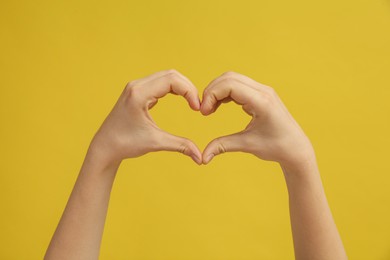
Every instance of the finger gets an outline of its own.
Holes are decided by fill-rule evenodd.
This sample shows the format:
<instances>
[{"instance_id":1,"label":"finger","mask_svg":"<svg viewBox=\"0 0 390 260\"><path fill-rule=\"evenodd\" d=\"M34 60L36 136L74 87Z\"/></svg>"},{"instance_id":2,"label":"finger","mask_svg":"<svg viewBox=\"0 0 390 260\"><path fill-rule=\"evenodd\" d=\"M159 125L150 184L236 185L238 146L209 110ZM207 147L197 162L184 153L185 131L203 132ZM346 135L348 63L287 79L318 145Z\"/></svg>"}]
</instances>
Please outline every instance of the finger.
<instances>
[{"instance_id":1,"label":"finger","mask_svg":"<svg viewBox=\"0 0 390 260\"><path fill-rule=\"evenodd\" d=\"M228 103L234 100L231 99L231 97L227 97L229 98L225 98L221 100L217 101L216 105L214 106L211 112L212 113L214 113L219 107L222 103Z\"/></svg>"},{"instance_id":2,"label":"finger","mask_svg":"<svg viewBox=\"0 0 390 260\"><path fill-rule=\"evenodd\" d=\"M268 86L264 85L245 75L232 71L228 71L221 74L221 75L212 81L208 84L208 87L210 87L216 84L221 80L225 79L226 78L234 78L249 86L256 90L264 91L265 92L269 92L271 88Z\"/></svg>"},{"instance_id":3,"label":"finger","mask_svg":"<svg viewBox=\"0 0 390 260\"><path fill-rule=\"evenodd\" d=\"M200 110L200 102L197 89L189 80L176 70L169 70L168 73L162 75L162 76L154 78L147 82L149 98L158 99L162 97L171 92L183 96L188 102L191 108L195 110Z\"/></svg>"},{"instance_id":4,"label":"finger","mask_svg":"<svg viewBox=\"0 0 390 260\"><path fill-rule=\"evenodd\" d=\"M273 98L277 102L278 102L284 111L292 118L288 110L276 92L274 88L260 83L249 77L233 71L229 71L224 73L220 76L215 79L208 84L204 91L202 101L202 105L205 96L204 92L205 93L211 89L216 85L220 83L220 81L225 80L230 78L234 78L235 80L239 81L247 86L260 93L259 95L266 95ZM253 112L248 111L248 105L243 107L244 111L253 116ZM207 111L208 114L213 113L217 109L220 104L217 104L211 111ZM202 107L201 110L202 112Z\"/></svg>"},{"instance_id":5,"label":"finger","mask_svg":"<svg viewBox=\"0 0 390 260\"><path fill-rule=\"evenodd\" d=\"M208 144L203 152L202 159L203 164L208 164L214 157L215 156L221 154L221 153L239 151L246 151L246 147L248 147L245 136L244 131L237 133L220 137L217 138L213 140Z\"/></svg>"},{"instance_id":6,"label":"finger","mask_svg":"<svg viewBox=\"0 0 390 260\"><path fill-rule=\"evenodd\" d=\"M169 74L175 74L175 73L182 78L189 84L196 88L194 84L185 76L181 73L174 69L168 69L170 70L166 70L155 73L151 75L144 79L146 80L145 83L153 79L157 79L163 77L161 76L165 76ZM177 95L178 94L170 90L170 93ZM198 99L199 101L199 96Z\"/></svg>"},{"instance_id":7,"label":"finger","mask_svg":"<svg viewBox=\"0 0 390 260\"><path fill-rule=\"evenodd\" d=\"M173 69L170 69L166 70L162 70L149 75L142 77L144 78L137 79L132 81L133 84L137 85L141 84L145 84L150 81L157 78L161 78L160 77L170 73L172 73Z\"/></svg>"},{"instance_id":8,"label":"finger","mask_svg":"<svg viewBox=\"0 0 390 260\"><path fill-rule=\"evenodd\" d=\"M257 101L260 94L259 92L246 84L234 78L227 78L227 77L206 88L203 94L202 102L200 110L203 115L209 115L215 111L219 101L226 99L228 100L230 99L234 101L239 104L243 105L244 110L253 115L254 112L252 108L252 104Z\"/></svg>"},{"instance_id":9,"label":"finger","mask_svg":"<svg viewBox=\"0 0 390 260\"><path fill-rule=\"evenodd\" d=\"M200 165L202 162L202 155L198 147L190 140L189 139L177 136L171 134L161 130L159 134L159 138L157 150L164 151L174 151L179 152L192 158L196 163Z\"/></svg>"}]
</instances>

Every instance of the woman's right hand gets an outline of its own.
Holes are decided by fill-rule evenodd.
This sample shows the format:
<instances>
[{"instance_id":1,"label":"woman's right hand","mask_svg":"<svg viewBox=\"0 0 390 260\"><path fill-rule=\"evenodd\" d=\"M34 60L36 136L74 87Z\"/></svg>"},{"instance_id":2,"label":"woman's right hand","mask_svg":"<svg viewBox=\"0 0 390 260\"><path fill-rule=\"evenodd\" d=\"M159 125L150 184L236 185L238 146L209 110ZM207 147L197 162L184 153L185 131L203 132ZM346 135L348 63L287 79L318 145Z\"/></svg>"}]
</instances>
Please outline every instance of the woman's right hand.
<instances>
[{"instance_id":1,"label":"woman's right hand","mask_svg":"<svg viewBox=\"0 0 390 260\"><path fill-rule=\"evenodd\" d=\"M208 115L216 111L219 105L225 102L234 101L238 104L242 105L243 110L253 118L243 131L231 135L219 137L210 142L203 152L203 163L207 164L214 156L225 152L238 151L251 153L262 159L275 161L280 163L282 167L294 169L301 166L309 160L312 161L314 157L314 151L310 141L301 128L291 115L273 88L259 83L248 77L235 72L226 72L211 82L204 91L200 110L203 115Z\"/></svg>"}]
</instances>

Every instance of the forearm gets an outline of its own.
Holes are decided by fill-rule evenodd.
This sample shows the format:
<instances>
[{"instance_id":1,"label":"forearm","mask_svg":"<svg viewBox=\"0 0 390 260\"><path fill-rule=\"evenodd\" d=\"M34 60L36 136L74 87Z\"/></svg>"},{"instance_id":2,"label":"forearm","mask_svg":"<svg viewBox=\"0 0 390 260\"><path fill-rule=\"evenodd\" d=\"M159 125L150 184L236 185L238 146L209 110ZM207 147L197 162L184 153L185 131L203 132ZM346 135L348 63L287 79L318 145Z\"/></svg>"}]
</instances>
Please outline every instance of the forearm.
<instances>
[{"instance_id":1,"label":"forearm","mask_svg":"<svg viewBox=\"0 0 390 260\"><path fill-rule=\"evenodd\" d=\"M288 190L289 197L290 215L294 244L294 248L296 259L302 260L303 259L327 259L332 260L347 259L343 245L329 207L323 187L316 161L314 155L313 158L303 163L298 167L289 167L281 165L285 178Z\"/></svg>"},{"instance_id":2,"label":"forearm","mask_svg":"<svg viewBox=\"0 0 390 260\"><path fill-rule=\"evenodd\" d=\"M90 147L88 151L73 189L63 214L55 232L45 256L45 260L54 259L98 259L99 252L110 195L116 172L120 164L119 162L115 163L107 164L102 156L101 152L97 149Z\"/></svg>"}]
</instances>

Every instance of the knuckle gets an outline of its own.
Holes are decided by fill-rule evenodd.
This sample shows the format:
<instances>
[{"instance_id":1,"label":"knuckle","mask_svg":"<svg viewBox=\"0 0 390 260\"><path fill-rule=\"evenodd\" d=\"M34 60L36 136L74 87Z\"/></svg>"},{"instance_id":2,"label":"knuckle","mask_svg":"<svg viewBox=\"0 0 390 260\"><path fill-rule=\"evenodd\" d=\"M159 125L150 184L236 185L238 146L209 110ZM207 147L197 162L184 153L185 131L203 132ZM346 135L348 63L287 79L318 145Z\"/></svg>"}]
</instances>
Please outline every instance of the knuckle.
<instances>
[{"instance_id":1,"label":"knuckle","mask_svg":"<svg viewBox=\"0 0 390 260\"><path fill-rule=\"evenodd\" d=\"M133 81L130 81L126 84L125 89L128 89L135 85L136 80L131 80Z\"/></svg>"},{"instance_id":2,"label":"knuckle","mask_svg":"<svg viewBox=\"0 0 390 260\"><path fill-rule=\"evenodd\" d=\"M233 82L234 80L235 82L235 80L234 76L226 76L219 82L223 82L225 84L229 84Z\"/></svg>"},{"instance_id":3,"label":"knuckle","mask_svg":"<svg viewBox=\"0 0 390 260\"><path fill-rule=\"evenodd\" d=\"M223 154L221 153L226 153L227 151L225 146L219 137L217 140L216 138L216 145L218 152L218 153Z\"/></svg>"},{"instance_id":4,"label":"knuckle","mask_svg":"<svg viewBox=\"0 0 390 260\"><path fill-rule=\"evenodd\" d=\"M171 81L175 81L179 79L179 73L175 70L169 70L167 74L166 75Z\"/></svg>"},{"instance_id":5,"label":"knuckle","mask_svg":"<svg viewBox=\"0 0 390 260\"><path fill-rule=\"evenodd\" d=\"M225 151L222 145L220 145L219 147L218 145L218 150L219 154L221 154L225 153Z\"/></svg>"},{"instance_id":6,"label":"knuckle","mask_svg":"<svg viewBox=\"0 0 390 260\"><path fill-rule=\"evenodd\" d=\"M126 84L124 92L127 94L130 94L134 85L133 84L132 80L131 82L130 82Z\"/></svg>"},{"instance_id":7,"label":"knuckle","mask_svg":"<svg viewBox=\"0 0 390 260\"><path fill-rule=\"evenodd\" d=\"M275 98L277 96L277 92L276 91L273 87L266 85L260 84L259 88L257 89L262 93L263 93L264 96L268 96L265 98Z\"/></svg>"},{"instance_id":8,"label":"knuckle","mask_svg":"<svg viewBox=\"0 0 390 260\"><path fill-rule=\"evenodd\" d=\"M271 104L272 103L274 98L272 94L271 93L263 92L261 96L262 100L262 102L266 104L267 105Z\"/></svg>"},{"instance_id":9,"label":"knuckle","mask_svg":"<svg viewBox=\"0 0 390 260\"><path fill-rule=\"evenodd\" d=\"M274 90L273 89L272 87L267 85L263 85L265 89L266 89L270 91Z\"/></svg>"},{"instance_id":10,"label":"knuckle","mask_svg":"<svg viewBox=\"0 0 390 260\"><path fill-rule=\"evenodd\" d=\"M167 75L177 75L180 73L175 69L169 69L165 72L167 72Z\"/></svg>"},{"instance_id":11,"label":"knuckle","mask_svg":"<svg viewBox=\"0 0 390 260\"><path fill-rule=\"evenodd\" d=\"M268 89L266 90L270 93L269 94L274 96L275 94L276 96L276 92L275 89L269 86L265 85L264 84L265 88L266 89Z\"/></svg>"},{"instance_id":12,"label":"knuckle","mask_svg":"<svg viewBox=\"0 0 390 260\"><path fill-rule=\"evenodd\" d=\"M138 85L134 84L134 81L131 85L129 82L126 86L125 92L127 97L131 98L135 96L138 96L140 92L141 87L139 86L141 85Z\"/></svg>"},{"instance_id":13,"label":"knuckle","mask_svg":"<svg viewBox=\"0 0 390 260\"><path fill-rule=\"evenodd\" d=\"M224 76L231 77L236 75L236 72L230 70L225 72L222 74Z\"/></svg>"},{"instance_id":14,"label":"knuckle","mask_svg":"<svg viewBox=\"0 0 390 260\"><path fill-rule=\"evenodd\" d=\"M190 141L186 139L182 141L178 147L178 152L185 154L187 154L189 150L190 142Z\"/></svg>"}]
</instances>

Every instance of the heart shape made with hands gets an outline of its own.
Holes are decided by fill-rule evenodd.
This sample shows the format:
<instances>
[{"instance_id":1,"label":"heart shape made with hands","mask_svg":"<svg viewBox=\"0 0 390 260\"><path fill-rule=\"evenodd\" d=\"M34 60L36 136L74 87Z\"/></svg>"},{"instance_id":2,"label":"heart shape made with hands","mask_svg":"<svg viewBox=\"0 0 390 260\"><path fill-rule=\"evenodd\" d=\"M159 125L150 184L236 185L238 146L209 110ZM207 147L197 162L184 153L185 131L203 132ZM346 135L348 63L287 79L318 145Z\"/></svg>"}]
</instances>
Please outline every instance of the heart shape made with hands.
<instances>
[{"instance_id":1,"label":"heart shape made with hands","mask_svg":"<svg viewBox=\"0 0 390 260\"><path fill-rule=\"evenodd\" d=\"M251 118L242 113L241 106L235 106L232 104L222 108L222 113L220 108L212 114L209 115L213 117L210 117L202 114L201 110L195 110L189 107L188 103L184 101L180 98L176 98L177 94L173 93L173 96L169 95L159 100L159 104L151 110L151 115L157 126L169 133L174 135L188 139L197 145L199 144L193 140L197 139L201 139L206 142L203 147L203 149L206 148L206 145L215 139L240 131L247 125ZM206 158L205 154L200 146L199 146L202 157L202 163L206 163ZM223 146L217 148L218 153L224 153ZM183 150L178 149L178 151L186 154ZM196 158L191 158L197 163ZM226 100L221 103L229 103ZM212 158L207 160L209 162Z\"/></svg>"},{"instance_id":2,"label":"heart shape made with hands","mask_svg":"<svg viewBox=\"0 0 390 260\"><path fill-rule=\"evenodd\" d=\"M310 142L300 127L290 114L272 87L263 85L248 77L235 72L226 72L209 83L203 92L201 102L197 89L189 79L175 70L161 71L141 79L129 82L126 86L120 98L98 132L96 139L97 146L103 147L111 153L115 160L140 156L146 153L156 151L177 151L189 156L198 164L207 164L216 155L226 152L240 151L250 153L264 160L270 160L282 163L296 162L301 159L306 159L313 149ZM202 153L196 145L189 139L171 134L159 128L150 115L149 111L158 101L158 100L169 93L180 95L186 99L191 109L207 116L215 112L221 104L232 101L241 106L244 111L252 118L247 126L242 130L233 134L217 137L208 144Z\"/></svg>"},{"instance_id":3,"label":"heart shape made with hands","mask_svg":"<svg viewBox=\"0 0 390 260\"><path fill-rule=\"evenodd\" d=\"M155 77L140 85L150 85L150 91L156 91L148 102L148 111L157 103L159 99L169 93L182 96L186 99L191 109L199 112L205 116L209 115L215 112L221 104L233 101L242 107L247 114L253 116L254 112L252 104L253 100L257 100L256 96L258 93L251 84L259 84L251 79L243 75L230 71L224 73L219 77L210 82L203 92L202 101L200 100L197 89L189 79L175 70L161 71L158 76L154 75L148 77ZM216 138L210 142L202 153L192 141L183 137L176 136L179 140L174 138L172 134L165 132L170 135L163 135L162 139L170 140L171 144L162 145L161 150L176 150L191 157L198 164L202 163L207 164L215 155L230 151L249 151L248 142L244 134L251 126L251 121L245 129L237 133ZM172 149L172 143L176 143L176 149ZM137 86L137 81L132 83ZM152 120L156 126L158 125Z\"/></svg>"}]
</instances>

